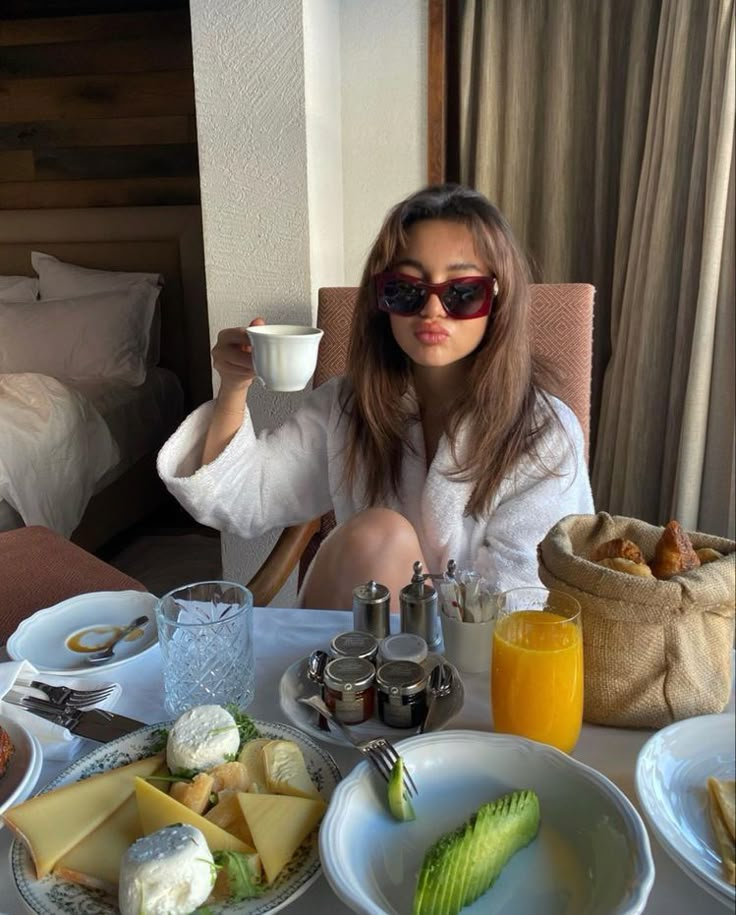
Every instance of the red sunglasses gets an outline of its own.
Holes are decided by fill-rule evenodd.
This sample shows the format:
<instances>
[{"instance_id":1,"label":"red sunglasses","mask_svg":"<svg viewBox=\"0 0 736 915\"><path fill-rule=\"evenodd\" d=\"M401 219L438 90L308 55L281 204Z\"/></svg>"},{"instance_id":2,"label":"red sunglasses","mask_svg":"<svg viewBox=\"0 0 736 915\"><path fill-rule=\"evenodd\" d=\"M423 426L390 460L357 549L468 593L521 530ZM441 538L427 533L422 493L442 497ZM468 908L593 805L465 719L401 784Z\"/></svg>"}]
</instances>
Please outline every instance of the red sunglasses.
<instances>
[{"instance_id":1,"label":"red sunglasses","mask_svg":"<svg viewBox=\"0 0 736 915\"><path fill-rule=\"evenodd\" d=\"M431 294L437 295L447 315L452 318L462 320L482 317L488 315L498 291L498 284L495 277L477 276L456 278L437 284L427 283L415 277L395 272L385 272L374 276L378 309L399 316L412 316L417 314L423 309Z\"/></svg>"}]
</instances>

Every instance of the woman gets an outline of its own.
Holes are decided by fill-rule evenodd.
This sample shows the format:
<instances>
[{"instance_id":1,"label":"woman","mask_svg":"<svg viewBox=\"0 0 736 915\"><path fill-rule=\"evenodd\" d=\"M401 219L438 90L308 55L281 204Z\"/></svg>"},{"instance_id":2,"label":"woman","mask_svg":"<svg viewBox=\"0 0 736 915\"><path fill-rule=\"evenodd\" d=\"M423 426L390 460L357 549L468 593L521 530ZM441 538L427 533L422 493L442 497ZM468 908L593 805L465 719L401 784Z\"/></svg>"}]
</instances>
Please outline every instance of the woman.
<instances>
[{"instance_id":1,"label":"woman","mask_svg":"<svg viewBox=\"0 0 736 915\"><path fill-rule=\"evenodd\" d=\"M354 586L374 579L390 587L394 607L417 559L431 572L441 572L452 557L460 568L475 568L498 589L538 584L536 548L548 529L566 514L594 512L581 429L571 409L544 391L544 376L530 349L528 267L503 216L481 194L457 185L426 187L391 209L370 252L359 289L345 376L328 382L308 394L301 408L280 428L256 436L246 409L246 395L255 375L244 328L223 329L211 353L222 383L216 400L194 412L161 450L158 470L172 494L202 523L249 538L335 510L337 526L318 551L301 590L300 603L304 607L350 608Z\"/></svg>"}]
</instances>

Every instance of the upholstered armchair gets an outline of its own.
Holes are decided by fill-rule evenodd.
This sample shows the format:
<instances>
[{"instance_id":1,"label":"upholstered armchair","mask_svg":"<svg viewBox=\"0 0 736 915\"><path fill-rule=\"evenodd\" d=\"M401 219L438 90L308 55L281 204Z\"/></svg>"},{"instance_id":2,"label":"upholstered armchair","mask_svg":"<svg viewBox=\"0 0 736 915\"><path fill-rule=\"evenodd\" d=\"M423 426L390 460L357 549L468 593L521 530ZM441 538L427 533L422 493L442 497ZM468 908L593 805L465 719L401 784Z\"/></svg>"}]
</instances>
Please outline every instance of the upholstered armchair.
<instances>
[{"instance_id":1,"label":"upholstered armchair","mask_svg":"<svg viewBox=\"0 0 736 915\"><path fill-rule=\"evenodd\" d=\"M558 376L559 384L553 392L569 405L579 418L588 448L589 427L594 287L587 284L538 284L531 287L532 309L532 325L535 352L542 357ZM321 542L334 525L334 518L330 514L301 525L285 529L264 563L248 584L257 606L267 606L286 581L298 562L300 586L306 571ZM318 300L318 326L324 330L314 382L315 386L344 371L350 329L357 290L353 287L320 288Z\"/></svg>"}]
</instances>

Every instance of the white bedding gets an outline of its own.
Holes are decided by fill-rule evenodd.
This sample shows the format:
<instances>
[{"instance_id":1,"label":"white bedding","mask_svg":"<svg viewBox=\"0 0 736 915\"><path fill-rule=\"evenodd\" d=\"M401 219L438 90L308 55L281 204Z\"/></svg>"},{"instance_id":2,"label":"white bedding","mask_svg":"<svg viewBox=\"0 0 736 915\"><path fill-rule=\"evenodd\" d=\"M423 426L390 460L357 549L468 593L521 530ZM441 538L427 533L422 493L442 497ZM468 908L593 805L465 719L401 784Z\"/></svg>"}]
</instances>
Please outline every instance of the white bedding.
<instances>
[{"instance_id":1,"label":"white bedding","mask_svg":"<svg viewBox=\"0 0 736 915\"><path fill-rule=\"evenodd\" d=\"M184 397L180 382L172 371L160 367L149 367L145 381L142 385L134 387L124 383L105 381L93 383L76 383L73 390L90 401L97 413L102 416L118 448L119 458L96 482L93 492L98 492L121 475L147 453L157 450L184 417ZM23 525L23 519L10 503L4 500L4 495L0 486L0 531L13 529Z\"/></svg>"},{"instance_id":2,"label":"white bedding","mask_svg":"<svg viewBox=\"0 0 736 915\"><path fill-rule=\"evenodd\" d=\"M119 449L107 425L100 414L86 397L51 377L32 373L0 374L0 498L19 514L26 525L43 524L68 538L78 524L98 481L119 459Z\"/></svg>"}]
</instances>

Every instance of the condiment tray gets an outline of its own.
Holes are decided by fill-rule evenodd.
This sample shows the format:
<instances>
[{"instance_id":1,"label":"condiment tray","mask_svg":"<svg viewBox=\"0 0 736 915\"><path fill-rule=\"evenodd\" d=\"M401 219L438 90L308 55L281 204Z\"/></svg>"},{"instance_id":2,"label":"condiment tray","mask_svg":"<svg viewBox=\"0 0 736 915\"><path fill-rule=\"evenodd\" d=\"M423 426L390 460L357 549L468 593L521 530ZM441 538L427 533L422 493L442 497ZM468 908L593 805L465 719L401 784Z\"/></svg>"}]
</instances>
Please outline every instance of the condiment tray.
<instances>
[{"instance_id":1,"label":"condiment tray","mask_svg":"<svg viewBox=\"0 0 736 915\"><path fill-rule=\"evenodd\" d=\"M308 657L295 662L286 669L280 681L279 697L281 709L293 724L316 739L341 746L350 747L349 742L337 731L320 729L318 712L298 701L302 697L318 694L319 688L307 677ZM445 728L460 711L464 702L464 687L457 670L453 668L455 685L449 695L437 698L430 731L436 731ZM350 727L358 740L366 740L381 736L389 738L395 741L416 733L416 728L403 729L385 726L375 714L370 720ZM423 664L428 672L437 664L445 660L441 655L430 654Z\"/></svg>"}]
</instances>

